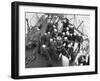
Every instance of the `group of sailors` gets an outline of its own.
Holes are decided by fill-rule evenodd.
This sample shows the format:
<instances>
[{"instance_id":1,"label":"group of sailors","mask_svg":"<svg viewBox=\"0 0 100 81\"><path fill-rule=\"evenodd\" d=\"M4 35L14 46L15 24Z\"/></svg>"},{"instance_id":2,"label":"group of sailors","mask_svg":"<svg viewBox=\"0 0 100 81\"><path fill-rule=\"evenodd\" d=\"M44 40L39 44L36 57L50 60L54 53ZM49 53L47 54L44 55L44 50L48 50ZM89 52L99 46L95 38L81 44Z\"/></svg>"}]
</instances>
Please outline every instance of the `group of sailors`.
<instances>
[{"instance_id":1,"label":"group of sailors","mask_svg":"<svg viewBox=\"0 0 100 81\"><path fill-rule=\"evenodd\" d=\"M56 23L52 21L52 20L48 22L47 28L45 32L46 33L44 33L40 35L39 44L38 50L39 54L41 54L45 56L51 65L52 67L52 61L57 61L62 60L62 66L80 65L80 63L84 63L82 59L84 58L85 60L85 57L81 57L77 60L77 64L75 63L76 59L76 58L80 52L81 46L82 41L83 43L83 39L82 35L76 33L74 28L76 27L72 24L68 22L70 21L66 18L62 18L64 19L58 19L58 21L56 21ZM84 66L86 64L85 62Z\"/></svg>"}]
</instances>

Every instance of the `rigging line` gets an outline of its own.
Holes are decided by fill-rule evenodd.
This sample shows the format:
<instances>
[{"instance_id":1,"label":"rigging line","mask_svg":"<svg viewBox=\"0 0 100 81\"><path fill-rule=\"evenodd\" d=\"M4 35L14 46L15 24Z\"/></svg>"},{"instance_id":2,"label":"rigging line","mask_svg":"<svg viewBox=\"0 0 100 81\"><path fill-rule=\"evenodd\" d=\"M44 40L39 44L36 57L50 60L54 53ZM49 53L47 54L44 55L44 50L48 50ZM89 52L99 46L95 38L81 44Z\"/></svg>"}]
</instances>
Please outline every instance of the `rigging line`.
<instances>
[{"instance_id":1,"label":"rigging line","mask_svg":"<svg viewBox=\"0 0 100 81\"><path fill-rule=\"evenodd\" d=\"M84 21L82 21L77 28L77 29L82 25Z\"/></svg>"}]
</instances>

